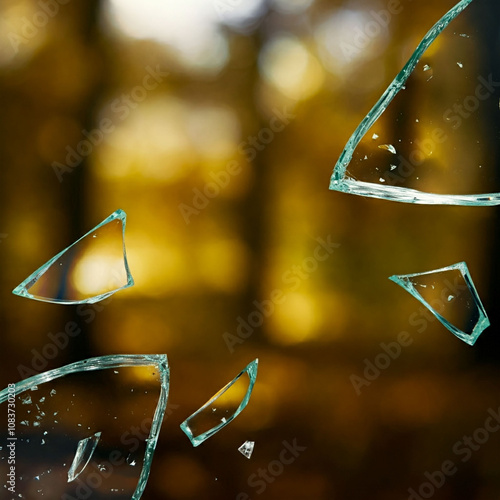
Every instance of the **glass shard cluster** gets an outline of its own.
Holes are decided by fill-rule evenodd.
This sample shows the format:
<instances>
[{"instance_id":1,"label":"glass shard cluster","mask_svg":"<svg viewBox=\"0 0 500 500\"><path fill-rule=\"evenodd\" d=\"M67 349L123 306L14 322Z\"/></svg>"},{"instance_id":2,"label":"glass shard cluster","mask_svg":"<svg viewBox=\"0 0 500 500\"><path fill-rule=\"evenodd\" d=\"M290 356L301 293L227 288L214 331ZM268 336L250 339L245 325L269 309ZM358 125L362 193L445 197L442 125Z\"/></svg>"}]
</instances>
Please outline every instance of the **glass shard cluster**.
<instances>
[{"instance_id":1,"label":"glass shard cluster","mask_svg":"<svg viewBox=\"0 0 500 500\"><path fill-rule=\"evenodd\" d=\"M480 34L471 30L462 13L474 0L461 0L434 25L424 37L406 64L351 136L336 163L330 183L330 189L346 193L414 204L500 205L500 196L495 163L497 147L495 138L500 132L496 123L500 122L499 95L500 82L492 76L497 73L478 52L481 48ZM477 18L489 16L489 2L476 0L466 11ZM491 130L485 129L484 123L491 123ZM478 60L485 61L482 69L478 64Z\"/></svg>"}]
</instances>

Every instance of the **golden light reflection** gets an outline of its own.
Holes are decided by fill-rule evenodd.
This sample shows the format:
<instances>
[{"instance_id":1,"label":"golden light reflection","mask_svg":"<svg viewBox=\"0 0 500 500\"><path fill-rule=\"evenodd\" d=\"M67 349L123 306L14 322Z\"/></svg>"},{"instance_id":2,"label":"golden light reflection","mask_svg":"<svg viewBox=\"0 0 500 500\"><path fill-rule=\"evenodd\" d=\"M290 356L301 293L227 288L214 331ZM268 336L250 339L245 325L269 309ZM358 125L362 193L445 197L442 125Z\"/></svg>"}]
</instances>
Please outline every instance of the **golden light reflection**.
<instances>
[{"instance_id":1,"label":"golden light reflection","mask_svg":"<svg viewBox=\"0 0 500 500\"><path fill-rule=\"evenodd\" d=\"M280 35L275 38L264 47L259 61L261 73L266 80L288 97L297 100L305 100L319 91L324 81L324 72L318 61L301 40L291 35Z\"/></svg>"},{"instance_id":2,"label":"golden light reflection","mask_svg":"<svg viewBox=\"0 0 500 500\"><path fill-rule=\"evenodd\" d=\"M94 165L94 171L99 177L110 179L133 177L156 182L161 181L165 183L174 182L188 174L196 160L196 156L192 149L192 144L187 133L187 119L189 112L187 105L180 99L162 97L157 99L149 95L149 101L145 101L134 109L129 111L129 115L120 122L115 122L119 118L114 115L105 116L113 121L116 128L106 136L102 145L98 150L98 160Z\"/></svg>"},{"instance_id":3,"label":"golden light reflection","mask_svg":"<svg viewBox=\"0 0 500 500\"><path fill-rule=\"evenodd\" d=\"M111 334L95 336L95 341L101 350L106 353L112 352L135 353L139 354L164 353L174 346L176 336L172 334L170 328L162 315L158 315L151 313L147 315L147 320L145 320L144 313L135 311L118 311L119 317L109 316L107 331Z\"/></svg>"},{"instance_id":4,"label":"golden light reflection","mask_svg":"<svg viewBox=\"0 0 500 500\"><path fill-rule=\"evenodd\" d=\"M111 180L133 177L151 182L174 183L188 175L192 171L211 161L226 161L235 154L240 134L239 123L235 113L228 108L213 106L187 106L182 100L170 97L150 97L135 108L120 122L114 123L115 129L106 136L102 145L98 150L98 160L94 165L94 171L100 177ZM103 115L116 122L118 117L106 109ZM225 169L223 165L213 170Z\"/></svg>"},{"instance_id":5,"label":"golden light reflection","mask_svg":"<svg viewBox=\"0 0 500 500\"><path fill-rule=\"evenodd\" d=\"M322 63L331 73L341 77L355 70L357 66L366 62L383 53L389 42L390 38L388 29L384 27L373 17L374 11L369 12L362 10L338 9L329 15L317 27L315 31L315 38Z\"/></svg>"},{"instance_id":6,"label":"golden light reflection","mask_svg":"<svg viewBox=\"0 0 500 500\"><path fill-rule=\"evenodd\" d=\"M227 63L229 52L227 39L220 31L218 25L219 19L212 3L204 0L185 0L177 2L166 2L162 0L145 0L139 3L134 0L109 0L107 5L108 11L108 21L111 26L132 37L142 39L152 39L174 48L181 62L190 69L212 72L217 72Z\"/></svg>"},{"instance_id":7,"label":"golden light reflection","mask_svg":"<svg viewBox=\"0 0 500 500\"><path fill-rule=\"evenodd\" d=\"M286 294L284 303L277 307L271 319L272 327L269 334L272 340L280 344L294 344L314 339L317 334L317 327L320 321L320 313L312 296L303 293L291 292Z\"/></svg>"},{"instance_id":8,"label":"golden light reflection","mask_svg":"<svg viewBox=\"0 0 500 500\"><path fill-rule=\"evenodd\" d=\"M247 280L247 275L249 255L247 248L240 240L221 240L217 239L201 244L198 251L200 277L206 284L215 289L227 292L238 292L243 288Z\"/></svg>"},{"instance_id":9,"label":"golden light reflection","mask_svg":"<svg viewBox=\"0 0 500 500\"><path fill-rule=\"evenodd\" d=\"M47 38L47 31L43 26L38 27L33 22L33 18L36 13L38 17L36 20L38 24L43 23L48 24L51 20L48 16L44 17L42 12L41 16L38 12L39 10L35 2L23 0L17 0L15 1L5 2L9 5L0 6L0 66L14 63L23 63L45 43Z\"/></svg>"}]
</instances>

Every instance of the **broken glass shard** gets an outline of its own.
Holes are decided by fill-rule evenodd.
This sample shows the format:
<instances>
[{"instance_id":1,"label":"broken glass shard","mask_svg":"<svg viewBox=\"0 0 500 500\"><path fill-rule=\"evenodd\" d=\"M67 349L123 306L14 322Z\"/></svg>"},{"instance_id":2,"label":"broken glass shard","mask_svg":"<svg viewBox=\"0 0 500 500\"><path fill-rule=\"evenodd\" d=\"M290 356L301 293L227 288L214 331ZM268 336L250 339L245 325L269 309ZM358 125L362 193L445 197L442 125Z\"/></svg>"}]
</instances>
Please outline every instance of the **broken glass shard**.
<instances>
[{"instance_id":1,"label":"broken glass shard","mask_svg":"<svg viewBox=\"0 0 500 500\"><path fill-rule=\"evenodd\" d=\"M73 461L68 472L68 483L76 479L89 463L96 448L102 432L96 432L94 435L79 441Z\"/></svg>"},{"instance_id":2,"label":"broken glass shard","mask_svg":"<svg viewBox=\"0 0 500 500\"><path fill-rule=\"evenodd\" d=\"M9 487L14 488L15 498L23 499L44 498L69 500L77 498L139 500L146 486L159 433L166 407L169 387L169 369L166 355L114 355L88 359L39 374L9 386L0 393L0 412L9 417L4 428L6 446L0 446L0 473L6 478L10 467L9 460L15 459L15 474Z\"/></svg>"},{"instance_id":3,"label":"broken glass shard","mask_svg":"<svg viewBox=\"0 0 500 500\"><path fill-rule=\"evenodd\" d=\"M195 447L199 445L216 433L228 424L241 413L248 403L256 380L258 367L258 359L256 359L246 366L232 381L227 384L199 409L184 421L180 426Z\"/></svg>"},{"instance_id":4,"label":"broken glass shard","mask_svg":"<svg viewBox=\"0 0 500 500\"><path fill-rule=\"evenodd\" d=\"M449 330L459 338L468 344L473 345L481 333L488 327L490 323L473 282L465 261L447 267L427 272L404 275L395 275L388 278L402 287L418 300Z\"/></svg>"},{"instance_id":5,"label":"broken glass shard","mask_svg":"<svg viewBox=\"0 0 500 500\"><path fill-rule=\"evenodd\" d=\"M484 0L461 0L436 23L424 37L409 60L349 139L335 166L329 189L364 196L417 204L492 205L500 204L500 180L495 169L498 159L497 141L500 134L500 112L498 104L500 85L493 48L496 43L495 35L500 29L500 20L491 15L491 3ZM478 19L491 19L491 31L478 29Z\"/></svg>"},{"instance_id":6,"label":"broken glass shard","mask_svg":"<svg viewBox=\"0 0 500 500\"><path fill-rule=\"evenodd\" d=\"M121 210L117 210L97 226L39 268L13 290L14 294L36 300L63 304L94 303L104 299L118 291L132 286L134 282L128 266L124 238L126 223L126 213Z\"/></svg>"},{"instance_id":7,"label":"broken glass shard","mask_svg":"<svg viewBox=\"0 0 500 500\"><path fill-rule=\"evenodd\" d=\"M238 449L239 452L243 454L246 458L250 459L254 449L255 442L254 441L250 441L246 440Z\"/></svg>"}]
</instances>

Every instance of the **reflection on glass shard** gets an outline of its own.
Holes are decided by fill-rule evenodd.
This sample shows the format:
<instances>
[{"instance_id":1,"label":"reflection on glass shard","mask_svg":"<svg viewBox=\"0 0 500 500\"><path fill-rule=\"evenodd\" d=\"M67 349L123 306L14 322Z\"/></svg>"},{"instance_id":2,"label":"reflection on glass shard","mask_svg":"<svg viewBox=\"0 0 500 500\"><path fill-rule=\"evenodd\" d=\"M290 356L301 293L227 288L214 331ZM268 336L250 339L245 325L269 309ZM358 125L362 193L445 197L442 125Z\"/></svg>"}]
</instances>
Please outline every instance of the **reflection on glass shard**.
<instances>
[{"instance_id":1,"label":"reflection on glass shard","mask_svg":"<svg viewBox=\"0 0 500 500\"><path fill-rule=\"evenodd\" d=\"M258 359L255 359L230 382L227 384L199 409L184 421L180 426L195 447L202 443L232 421L247 406L256 380L258 367ZM248 378L243 376L246 374Z\"/></svg>"},{"instance_id":2,"label":"reflection on glass shard","mask_svg":"<svg viewBox=\"0 0 500 500\"><path fill-rule=\"evenodd\" d=\"M250 459L254 449L255 442L254 441L250 441L246 440L238 449L239 452L243 454L246 458Z\"/></svg>"},{"instance_id":3,"label":"reflection on glass shard","mask_svg":"<svg viewBox=\"0 0 500 500\"><path fill-rule=\"evenodd\" d=\"M388 278L402 287L428 308L437 319L449 330L469 345L473 345L479 336L490 324L465 262L461 262L447 267L422 273L403 275L395 275Z\"/></svg>"},{"instance_id":4,"label":"reflection on glass shard","mask_svg":"<svg viewBox=\"0 0 500 500\"><path fill-rule=\"evenodd\" d=\"M95 500L108 500L112 497L127 500L138 500L144 491L149 475L155 448L166 407L169 387L169 369L166 355L114 355L89 359L45 372L9 386L0 393L0 413L15 415L5 429L8 443L14 442L16 466L15 492L16 498L28 500L35 498L65 499L88 498ZM0 446L0 471L7 470L10 448ZM111 496L110 491L118 493Z\"/></svg>"},{"instance_id":5,"label":"reflection on glass shard","mask_svg":"<svg viewBox=\"0 0 500 500\"><path fill-rule=\"evenodd\" d=\"M68 482L72 481L78 477L88 464L96 448L102 432L96 432L94 435L79 441L73 461L68 472Z\"/></svg>"},{"instance_id":6,"label":"reflection on glass shard","mask_svg":"<svg viewBox=\"0 0 500 500\"><path fill-rule=\"evenodd\" d=\"M93 229L51 259L32 274L13 290L14 294L24 297L42 301L64 304L95 303L108 297L119 290L127 288L134 284L128 265L126 254L124 238L126 223L126 213L121 210L117 210Z\"/></svg>"},{"instance_id":7,"label":"reflection on glass shard","mask_svg":"<svg viewBox=\"0 0 500 500\"><path fill-rule=\"evenodd\" d=\"M493 66L488 68L486 59L482 70L477 62L484 50L484 44L475 32L464 34L475 20L489 16L490 3L476 1L461 15L473 0L461 0L430 29L404 67L351 136L335 166L329 189L363 196L416 204L487 205L500 205L500 196L496 172L496 139L500 133L498 129L492 129L492 123L498 123L498 78L492 78L497 73ZM427 50L438 36L440 41Z\"/></svg>"}]
</instances>

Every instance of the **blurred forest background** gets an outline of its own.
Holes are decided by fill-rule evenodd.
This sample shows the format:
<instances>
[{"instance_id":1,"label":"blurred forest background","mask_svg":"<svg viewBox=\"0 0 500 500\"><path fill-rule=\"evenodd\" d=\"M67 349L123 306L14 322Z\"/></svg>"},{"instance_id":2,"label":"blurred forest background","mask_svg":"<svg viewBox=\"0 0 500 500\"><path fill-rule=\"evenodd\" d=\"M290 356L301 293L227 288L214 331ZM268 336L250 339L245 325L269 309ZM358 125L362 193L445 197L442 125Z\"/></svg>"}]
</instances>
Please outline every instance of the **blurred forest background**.
<instances>
[{"instance_id":1,"label":"blurred forest background","mask_svg":"<svg viewBox=\"0 0 500 500\"><path fill-rule=\"evenodd\" d=\"M497 208L416 206L337 193L328 189L330 174L348 138L404 64L426 32L455 2L451 0L142 0L3 0L0 6L0 332L0 386L23 379L22 366L38 372L94 356L122 353L167 353L171 368L170 411L163 425L144 499L235 499L243 491L252 499L403 500L448 458L459 464L457 472L435 491L433 498L447 500L494 500L500 496L500 434L493 434L463 464L453 451L454 444L484 424L488 409L499 408L499 213ZM119 208L127 212L126 247L135 286L114 295L111 301L82 309L27 300L11 295L11 290L47 260ZM439 268L465 260L492 323L472 348L459 340L436 321L412 322L422 306L387 277ZM236 420L198 448L194 449L178 425L257 356L260 373L249 405ZM478 62L465 79L450 79L455 91L480 74L500 82L499 47L500 4L494 0L476 0L458 19L461 32L468 34L464 56ZM476 148L467 142L466 127L455 138L460 157L473 163L489 160L495 181L489 191L498 190L499 115L484 113L473 121L485 140ZM413 339L377 378L356 391L352 376L363 377L367 359L371 361L404 330ZM285 442L295 441L306 449L259 493L248 478L278 458ZM83 331L42 365L34 359L69 321L76 321ZM400 98L407 109L418 109L420 100L439 117L446 108L446 90L426 97L425 86ZM257 442L250 461L236 449L246 438ZM387 135L400 132L389 109L383 122ZM250 322L244 342L233 343L239 327ZM488 102L498 111L499 92L496 88ZM320 240L327 248L318 260ZM448 54L459 62L462 54Z\"/></svg>"}]
</instances>

